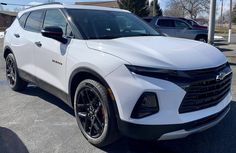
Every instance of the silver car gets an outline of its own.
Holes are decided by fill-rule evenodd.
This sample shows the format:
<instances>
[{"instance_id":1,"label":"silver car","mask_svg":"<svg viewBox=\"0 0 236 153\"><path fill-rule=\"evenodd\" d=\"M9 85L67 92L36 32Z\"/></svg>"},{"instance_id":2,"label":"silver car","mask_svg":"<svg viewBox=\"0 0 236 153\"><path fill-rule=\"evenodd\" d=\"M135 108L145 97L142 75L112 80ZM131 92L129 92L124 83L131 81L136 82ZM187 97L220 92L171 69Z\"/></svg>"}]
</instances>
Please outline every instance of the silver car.
<instances>
[{"instance_id":1,"label":"silver car","mask_svg":"<svg viewBox=\"0 0 236 153\"><path fill-rule=\"evenodd\" d=\"M207 27L206 29L202 29L191 26L190 24L183 20L179 18L171 17L154 17L150 23L155 29L157 29L162 32L162 33L167 35L173 37L183 38L196 40L204 42L207 42L207 38L208 32Z\"/></svg>"}]
</instances>

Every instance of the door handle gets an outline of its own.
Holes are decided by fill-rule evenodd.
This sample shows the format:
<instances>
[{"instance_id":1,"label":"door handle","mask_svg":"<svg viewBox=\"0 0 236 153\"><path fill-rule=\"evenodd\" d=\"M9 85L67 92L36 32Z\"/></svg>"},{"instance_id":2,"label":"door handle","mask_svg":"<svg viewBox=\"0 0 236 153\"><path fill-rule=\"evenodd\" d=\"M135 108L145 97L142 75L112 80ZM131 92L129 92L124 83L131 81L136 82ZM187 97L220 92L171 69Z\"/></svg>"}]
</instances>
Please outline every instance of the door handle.
<instances>
[{"instance_id":1,"label":"door handle","mask_svg":"<svg viewBox=\"0 0 236 153\"><path fill-rule=\"evenodd\" d=\"M15 34L14 35L16 38L20 38L20 35L19 34Z\"/></svg>"},{"instance_id":2,"label":"door handle","mask_svg":"<svg viewBox=\"0 0 236 153\"><path fill-rule=\"evenodd\" d=\"M43 46L42 45L40 41L36 42L35 41L35 45L39 47Z\"/></svg>"}]
</instances>

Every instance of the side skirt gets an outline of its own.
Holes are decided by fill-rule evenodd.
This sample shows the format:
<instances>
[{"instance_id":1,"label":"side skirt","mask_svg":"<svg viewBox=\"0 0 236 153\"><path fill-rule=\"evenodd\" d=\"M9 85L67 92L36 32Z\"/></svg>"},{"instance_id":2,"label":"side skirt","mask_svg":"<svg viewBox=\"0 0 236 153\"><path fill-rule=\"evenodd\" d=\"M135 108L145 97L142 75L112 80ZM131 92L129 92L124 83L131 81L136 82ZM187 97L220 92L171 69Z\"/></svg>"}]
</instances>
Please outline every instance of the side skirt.
<instances>
[{"instance_id":1,"label":"side skirt","mask_svg":"<svg viewBox=\"0 0 236 153\"><path fill-rule=\"evenodd\" d=\"M28 82L30 82L36 85L42 89L50 93L63 101L68 105L73 108L72 104L69 99L70 96L68 94L52 85L40 79L35 76L32 75L27 72L26 72L23 70L18 69L19 76L23 79Z\"/></svg>"}]
</instances>

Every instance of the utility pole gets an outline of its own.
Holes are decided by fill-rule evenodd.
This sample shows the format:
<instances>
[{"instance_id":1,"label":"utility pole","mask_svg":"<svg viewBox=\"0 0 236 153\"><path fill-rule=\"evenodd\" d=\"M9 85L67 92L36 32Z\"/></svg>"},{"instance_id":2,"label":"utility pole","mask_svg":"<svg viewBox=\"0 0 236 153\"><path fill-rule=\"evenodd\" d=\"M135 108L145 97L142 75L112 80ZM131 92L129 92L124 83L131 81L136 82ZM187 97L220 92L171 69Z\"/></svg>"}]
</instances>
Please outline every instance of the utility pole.
<instances>
[{"instance_id":1,"label":"utility pole","mask_svg":"<svg viewBox=\"0 0 236 153\"><path fill-rule=\"evenodd\" d=\"M208 39L208 43L210 44L214 44L214 40L215 26L216 9L216 0L211 0L210 5L210 11L209 20L209 24Z\"/></svg>"},{"instance_id":2,"label":"utility pole","mask_svg":"<svg viewBox=\"0 0 236 153\"><path fill-rule=\"evenodd\" d=\"M232 26L232 0L230 0L230 9L229 22L229 27L228 40L229 45L231 42Z\"/></svg>"},{"instance_id":3,"label":"utility pole","mask_svg":"<svg viewBox=\"0 0 236 153\"><path fill-rule=\"evenodd\" d=\"M153 16L154 16L158 15L156 13L156 6L158 2L158 0L153 0Z\"/></svg>"},{"instance_id":4,"label":"utility pole","mask_svg":"<svg viewBox=\"0 0 236 153\"><path fill-rule=\"evenodd\" d=\"M223 14L223 10L224 2L223 1L225 0L221 0L222 4L221 2L221 23L222 25L221 26L223 27L223 21L224 23Z\"/></svg>"}]
</instances>

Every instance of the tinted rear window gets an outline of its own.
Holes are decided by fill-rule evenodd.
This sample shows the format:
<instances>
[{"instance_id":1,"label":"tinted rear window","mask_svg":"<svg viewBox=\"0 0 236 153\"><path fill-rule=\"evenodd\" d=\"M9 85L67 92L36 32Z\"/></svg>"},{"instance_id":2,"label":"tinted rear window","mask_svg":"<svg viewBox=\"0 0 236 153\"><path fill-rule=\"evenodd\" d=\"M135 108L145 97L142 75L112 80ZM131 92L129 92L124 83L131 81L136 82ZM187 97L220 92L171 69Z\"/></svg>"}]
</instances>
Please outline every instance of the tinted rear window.
<instances>
[{"instance_id":1,"label":"tinted rear window","mask_svg":"<svg viewBox=\"0 0 236 153\"><path fill-rule=\"evenodd\" d=\"M174 26L174 21L169 19L159 19L157 25L161 27L174 27L175 25Z\"/></svg>"},{"instance_id":2,"label":"tinted rear window","mask_svg":"<svg viewBox=\"0 0 236 153\"><path fill-rule=\"evenodd\" d=\"M22 28L23 27L24 29L25 23L25 22L29 14L30 13L26 13L24 14L20 17L19 22Z\"/></svg>"},{"instance_id":3,"label":"tinted rear window","mask_svg":"<svg viewBox=\"0 0 236 153\"><path fill-rule=\"evenodd\" d=\"M34 11L30 13L29 17L28 17L25 25L25 29L30 31L39 32L41 30L42 24L42 20L44 11L42 10L37 10L39 11Z\"/></svg>"}]
</instances>

